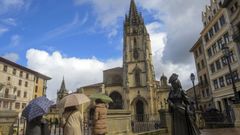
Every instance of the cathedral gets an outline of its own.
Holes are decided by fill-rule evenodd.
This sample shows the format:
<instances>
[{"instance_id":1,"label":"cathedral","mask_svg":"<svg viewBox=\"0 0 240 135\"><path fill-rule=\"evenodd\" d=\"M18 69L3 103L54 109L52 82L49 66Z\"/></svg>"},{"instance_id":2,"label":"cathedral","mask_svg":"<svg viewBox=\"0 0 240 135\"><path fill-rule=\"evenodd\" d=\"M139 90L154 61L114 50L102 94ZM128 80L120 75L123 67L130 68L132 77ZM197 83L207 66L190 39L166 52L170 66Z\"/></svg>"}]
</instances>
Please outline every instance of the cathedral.
<instances>
[{"instance_id":1,"label":"cathedral","mask_svg":"<svg viewBox=\"0 0 240 135\"><path fill-rule=\"evenodd\" d=\"M113 99L113 103L109 103L109 109L122 109L126 110L131 111L133 115L138 115L153 114L157 113L159 109L167 109L167 99L169 88L167 84L167 77L163 75L158 82L155 77L154 68L152 60L152 54L150 36L147 30L145 25L144 20L140 12L138 12L135 2L132 0L131 1L129 12L125 17L124 25L123 48L123 66L110 69L103 71L103 82L87 86L82 87L77 90L79 93L83 93L89 96L95 93L103 93L109 96ZM90 111L89 107L86 111ZM62 90L63 92L66 90Z\"/></svg>"}]
</instances>

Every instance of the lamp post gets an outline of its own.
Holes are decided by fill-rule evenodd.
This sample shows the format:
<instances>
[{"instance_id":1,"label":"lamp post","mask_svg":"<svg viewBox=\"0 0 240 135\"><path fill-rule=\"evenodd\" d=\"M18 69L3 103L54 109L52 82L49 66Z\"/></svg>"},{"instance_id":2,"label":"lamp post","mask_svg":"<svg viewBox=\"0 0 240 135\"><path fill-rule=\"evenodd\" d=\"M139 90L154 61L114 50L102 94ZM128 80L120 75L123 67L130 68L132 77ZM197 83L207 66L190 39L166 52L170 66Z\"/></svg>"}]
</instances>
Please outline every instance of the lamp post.
<instances>
[{"instance_id":1,"label":"lamp post","mask_svg":"<svg viewBox=\"0 0 240 135\"><path fill-rule=\"evenodd\" d=\"M193 86L194 94L195 99L196 109L199 110L198 105L198 103L195 89L195 82L194 84L195 79L195 75L192 73L191 72L190 78L192 82Z\"/></svg>"},{"instance_id":2,"label":"lamp post","mask_svg":"<svg viewBox=\"0 0 240 135\"><path fill-rule=\"evenodd\" d=\"M222 46L222 51L226 60L227 60L227 62L229 70L232 83L232 87L234 92L234 99L235 97L234 101L235 103L239 103L240 101L240 97L238 96L240 96L237 92L237 87L236 89L235 81L232 70L230 63L230 53L231 53L229 49L229 47L225 46L223 48Z\"/></svg>"}]
</instances>

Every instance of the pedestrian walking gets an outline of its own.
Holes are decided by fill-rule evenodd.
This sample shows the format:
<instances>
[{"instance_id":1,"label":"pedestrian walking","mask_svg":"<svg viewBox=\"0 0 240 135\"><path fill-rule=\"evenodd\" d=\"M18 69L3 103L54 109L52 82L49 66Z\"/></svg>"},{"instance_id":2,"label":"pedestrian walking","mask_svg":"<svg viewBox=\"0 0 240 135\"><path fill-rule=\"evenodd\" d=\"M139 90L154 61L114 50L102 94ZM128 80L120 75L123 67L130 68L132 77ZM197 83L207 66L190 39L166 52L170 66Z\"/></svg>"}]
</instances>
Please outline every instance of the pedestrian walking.
<instances>
[{"instance_id":1,"label":"pedestrian walking","mask_svg":"<svg viewBox=\"0 0 240 135\"><path fill-rule=\"evenodd\" d=\"M65 108L65 109L62 116L62 121L63 131L64 135L82 135L82 119L81 112L75 107L77 106L71 106L73 107L69 107Z\"/></svg>"},{"instance_id":2,"label":"pedestrian walking","mask_svg":"<svg viewBox=\"0 0 240 135\"><path fill-rule=\"evenodd\" d=\"M26 135L50 135L50 130L49 130L47 121L44 118L43 120L43 115L47 113L49 109L49 107L54 103L47 98L43 96L32 100L33 101L30 101L27 107L23 110L22 115L27 120Z\"/></svg>"},{"instance_id":3,"label":"pedestrian walking","mask_svg":"<svg viewBox=\"0 0 240 135\"><path fill-rule=\"evenodd\" d=\"M64 110L62 116L62 123L64 135L82 135L83 131L83 122L82 124L83 119L82 114L78 108L79 108L79 106L85 103L90 102L90 100L86 95L82 94L71 94L66 96L61 100L60 101L58 105L57 104L58 108L64 108Z\"/></svg>"},{"instance_id":4,"label":"pedestrian walking","mask_svg":"<svg viewBox=\"0 0 240 135\"><path fill-rule=\"evenodd\" d=\"M94 135L105 135L107 132L107 125L106 121L107 115L107 108L105 103L100 99L96 99L95 101L96 105L94 117L94 127L93 129Z\"/></svg>"},{"instance_id":5,"label":"pedestrian walking","mask_svg":"<svg viewBox=\"0 0 240 135\"><path fill-rule=\"evenodd\" d=\"M32 120L28 122L27 121L26 135L50 135L50 131L48 127L48 124L46 120L41 117L43 116L39 116L37 117Z\"/></svg>"}]
</instances>

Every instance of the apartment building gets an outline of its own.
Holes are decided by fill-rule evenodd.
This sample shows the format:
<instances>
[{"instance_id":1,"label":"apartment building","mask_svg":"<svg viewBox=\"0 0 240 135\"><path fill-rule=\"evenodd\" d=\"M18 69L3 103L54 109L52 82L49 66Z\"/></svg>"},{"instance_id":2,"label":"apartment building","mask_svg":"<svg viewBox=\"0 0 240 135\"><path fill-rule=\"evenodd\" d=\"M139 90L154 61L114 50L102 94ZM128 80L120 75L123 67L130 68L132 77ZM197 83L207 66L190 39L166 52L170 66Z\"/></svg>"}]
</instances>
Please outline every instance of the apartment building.
<instances>
[{"instance_id":1,"label":"apartment building","mask_svg":"<svg viewBox=\"0 0 240 135\"><path fill-rule=\"evenodd\" d=\"M202 13L202 22L204 27L201 32L201 36L203 45L203 51L205 55L206 59L206 64L208 72L214 103L216 108L224 112L230 107L232 103L232 99L234 95L231 78L228 66L226 57L224 57L223 53L222 48L227 46L230 50L230 54L229 59L237 89L238 93L240 89L240 81L239 77L240 67L240 59L239 48L237 44L234 40L234 33L231 18L231 16L226 8L222 8L223 2L222 0L211 0L211 4L208 6L206 6L206 10ZM235 12L239 10L234 10ZM239 13L237 16L239 17Z\"/></svg>"},{"instance_id":2,"label":"apartment building","mask_svg":"<svg viewBox=\"0 0 240 135\"><path fill-rule=\"evenodd\" d=\"M47 80L50 80L51 78L47 76L20 65L1 57L0 58L0 84L2 87L0 90L0 111L3 110L14 110L18 112L19 112L26 106L28 102L34 98L45 95L46 90Z\"/></svg>"},{"instance_id":3,"label":"apartment building","mask_svg":"<svg viewBox=\"0 0 240 135\"><path fill-rule=\"evenodd\" d=\"M196 85L195 89L197 97L199 108L203 111L207 110L209 108L215 107L214 106L211 87L210 82L207 65L205 54L203 48L203 44L201 36L198 40L190 50L190 52L192 52L194 56L195 61L195 65L197 69L198 84ZM190 88L187 92L188 96L189 96L194 99L195 102L193 88Z\"/></svg>"}]
</instances>

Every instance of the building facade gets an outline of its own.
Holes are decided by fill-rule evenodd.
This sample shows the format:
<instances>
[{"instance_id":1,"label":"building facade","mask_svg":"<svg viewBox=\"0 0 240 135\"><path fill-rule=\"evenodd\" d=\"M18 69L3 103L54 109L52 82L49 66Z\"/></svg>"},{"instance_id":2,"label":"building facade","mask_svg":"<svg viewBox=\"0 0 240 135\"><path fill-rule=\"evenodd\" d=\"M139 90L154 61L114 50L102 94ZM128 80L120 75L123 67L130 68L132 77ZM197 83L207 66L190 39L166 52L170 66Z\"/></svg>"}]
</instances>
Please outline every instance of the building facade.
<instances>
[{"instance_id":1,"label":"building facade","mask_svg":"<svg viewBox=\"0 0 240 135\"><path fill-rule=\"evenodd\" d=\"M201 38L198 39L198 40L191 49L190 52L192 52L194 56L195 63L197 74L198 79L198 83L195 88L196 94L197 92L198 108L199 108L203 111L207 110L206 109L214 107L212 92L210 82L207 65L206 56L203 49L203 43ZM188 96L189 96L194 99L193 101L195 101L193 91L193 88L189 88L191 89L187 90Z\"/></svg>"},{"instance_id":2,"label":"building facade","mask_svg":"<svg viewBox=\"0 0 240 135\"><path fill-rule=\"evenodd\" d=\"M223 3L222 0L211 0L211 4L208 6L206 6L206 10L202 14L202 22L204 27L201 33L201 37L203 50L206 60L206 66L208 71L209 81L211 87L214 105L219 111L226 112L232 104L232 99L234 95L231 78L228 67L226 58L223 54L222 48L227 46L230 50L230 55L229 59L233 72L234 79L236 83L238 94L240 87L239 77L240 67L240 63L239 46L234 40L234 32L232 23L231 19L231 15L227 9L222 7ZM234 9L235 12L239 10ZM239 13L237 16L239 19ZM236 7L239 8L239 6Z\"/></svg>"},{"instance_id":3,"label":"building facade","mask_svg":"<svg viewBox=\"0 0 240 135\"><path fill-rule=\"evenodd\" d=\"M0 111L9 110L14 110L18 112L21 112L23 108L27 105L28 102L34 98L45 95L46 90L47 80L52 79L49 77L44 75L30 69L17 64L4 58L0 57L0 83L2 87L0 90Z\"/></svg>"},{"instance_id":4,"label":"building facade","mask_svg":"<svg viewBox=\"0 0 240 135\"><path fill-rule=\"evenodd\" d=\"M169 90L169 86L167 84L167 78L163 75L160 81L156 81L155 76L154 69L152 61L152 54L150 37L145 25L144 20L141 14L137 10L134 0L131 0L130 8L129 13L125 18L124 24L123 49L123 67L118 67L110 69L103 71L103 81L104 82L83 87L78 89L78 92L83 93L90 95L96 93L104 93L108 95L113 99L113 103L109 103L109 109L122 109L131 111L135 115L141 115L158 113L158 109L164 109L166 102Z\"/></svg>"}]
</instances>

